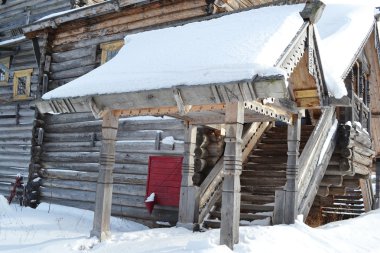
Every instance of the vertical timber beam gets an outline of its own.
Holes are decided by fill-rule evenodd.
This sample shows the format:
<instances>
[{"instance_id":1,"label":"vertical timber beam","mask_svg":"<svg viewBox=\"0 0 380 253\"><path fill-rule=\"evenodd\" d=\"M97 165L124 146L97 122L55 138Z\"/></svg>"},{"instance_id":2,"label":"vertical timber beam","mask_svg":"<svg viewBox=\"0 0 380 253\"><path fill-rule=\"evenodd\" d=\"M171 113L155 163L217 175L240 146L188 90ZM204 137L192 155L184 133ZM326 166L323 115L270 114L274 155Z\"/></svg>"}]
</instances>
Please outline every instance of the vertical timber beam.
<instances>
[{"instance_id":1,"label":"vertical timber beam","mask_svg":"<svg viewBox=\"0 0 380 253\"><path fill-rule=\"evenodd\" d=\"M376 169L375 186L375 205L374 209L379 209L380 207L380 158L377 158L376 161Z\"/></svg>"},{"instance_id":2,"label":"vertical timber beam","mask_svg":"<svg viewBox=\"0 0 380 253\"><path fill-rule=\"evenodd\" d=\"M220 244L223 244L227 246L231 249L233 249L233 245L239 242L239 232L240 210L240 176L242 168L242 133L244 121L244 108L243 103L239 102L234 103L226 103L225 128L226 133L225 138L226 145L224 155L224 175L222 195L221 225L220 238Z\"/></svg>"},{"instance_id":3,"label":"vertical timber beam","mask_svg":"<svg viewBox=\"0 0 380 253\"><path fill-rule=\"evenodd\" d=\"M299 166L299 151L300 139L301 121L301 117L299 113L298 115L294 115L293 125L288 125L288 152L286 176L287 181L285 187L285 191L284 220L285 224L294 224L297 214L297 181L296 183Z\"/></svg>"},{"instance_id":4,"label":"vertical timber beam","mask_svg":"<svg viewBox=\"0 0 380 253\"><path fill-rule=\"evenodd\" d=\"M113 179L113 171L115 160L115 144L119 120L119 116L116 116L113 112L109 111L103 116L102 129L102 142L100 154L98 181L97 182L95 205L93 227L91 232L91 236L97 236L101 242L110 237L110 221L112 201Z\"/></svg>"},{"instance_id":5,"label":"vertical timber beam","mask_svg":"<svg viewBox=\"0 0 380 253\"><path fill-rule=\"evenodd\" d=\"M194 186L192 178L194 174L194 152L196 145L196 141L197 127L193 125L189 124L189 122L185 122L185 127L184 156L182 168L182 175L180 197L179 210L179 214L177 226L184 227L190 229L194 229L195 217L195 212L199 210L195 210L196 205L195 205L197 189L198 187Z\"/></svg>"}]
</instances>

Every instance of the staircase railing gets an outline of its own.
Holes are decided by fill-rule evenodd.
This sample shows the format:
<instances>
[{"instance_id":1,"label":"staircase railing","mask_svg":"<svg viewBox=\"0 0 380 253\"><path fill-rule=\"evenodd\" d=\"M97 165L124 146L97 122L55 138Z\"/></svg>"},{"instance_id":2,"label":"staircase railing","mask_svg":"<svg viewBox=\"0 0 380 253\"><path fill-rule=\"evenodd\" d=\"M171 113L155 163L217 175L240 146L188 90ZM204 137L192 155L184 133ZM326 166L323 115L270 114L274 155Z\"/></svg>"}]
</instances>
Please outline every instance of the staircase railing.
<instances>
[{"instance_id":1,"label":"staircase railing","mask_svg":"<svg viewBox=\"0 0 380 253\"><path fill-rule=\"evenodd\" d=\"M335 147L336 143L337 121L334 107L331 107L324 110L321 117L304 148L300 157L299 158L299 171L297 180L298 188L297 206L298 210L298 214L303 214L305 219L311 207L318 190L319 185L323 177Z\"/></svg>"},{"instance_id":2,"label":"staircase railing","mask_svg":"<svg viewBox=\"0 0 380 253\"><path fill-rule=\"evenodd\" d=\"M299 169L296 186L298 190L296 202L296 209L299 214L303 214L305 219L311 207L318 190L319 185L325 173L328 163L335 148L335 143L337 122L334 107L329 107L331 108L324 109L320 118L304 148L299 158ZM280 224L284 223L285 215L285 208L292 208L291 206L287 206L285 202L285 189L280 189L275 191L275 203L273 219L273 224Z\"/></svg>"},{"instance_id":3,"label":"staircase railing","mask_svg":"<svg viewBox=\"0 0 380 253\"><path fill-rule=\"evenodd\" d=\"M215 165L209 174L205 179L199 188L198 193L196 197L196 204L197 202L195 213L199 215L195 219L197 223L201 223L204 219L207 214L219 199L221 195L221 190L223 178L223 173L224 161L222 156ZM242 161L244 162L248 159L249 154L256 144L264 132L271 126L271 122L256 122L251 124L251 125L245 132L242 139L242 144L243 148Z\"/></svg>"}]
</instances>

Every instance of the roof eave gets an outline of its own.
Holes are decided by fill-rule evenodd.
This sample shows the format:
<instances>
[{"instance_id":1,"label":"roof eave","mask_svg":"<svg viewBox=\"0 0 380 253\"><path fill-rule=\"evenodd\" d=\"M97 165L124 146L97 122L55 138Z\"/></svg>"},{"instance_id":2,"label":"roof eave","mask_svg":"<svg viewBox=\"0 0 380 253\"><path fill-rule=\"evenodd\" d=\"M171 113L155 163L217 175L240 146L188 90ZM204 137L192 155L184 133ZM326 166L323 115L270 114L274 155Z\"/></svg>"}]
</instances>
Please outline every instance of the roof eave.
<instances>
[{"instance_id":1,"label":"roof eave","mask_svg":"<svg viewBox=\"0 0 380 253\"><path fill-rule=\"evenodd\" d=\"M168 88L121 93L115 94L93 95L70 98L54 98L50 100L40 100L36 102L37 107L41 113L51 113L55 114L60 113L89 112L94 110L94 104L98 111L115 110L134 110L150 108L159 108L180 107L218 104L222 104L239 101L253 101L258 99L271 97L281 99L288 99L288 94L284 76L279 75L264 77L255 77L254 80L243 80L219 84L194 85L190 86L185 85L181 85ZM166 113L161 114L166 116Z\"/></svg>"}]
</instances>

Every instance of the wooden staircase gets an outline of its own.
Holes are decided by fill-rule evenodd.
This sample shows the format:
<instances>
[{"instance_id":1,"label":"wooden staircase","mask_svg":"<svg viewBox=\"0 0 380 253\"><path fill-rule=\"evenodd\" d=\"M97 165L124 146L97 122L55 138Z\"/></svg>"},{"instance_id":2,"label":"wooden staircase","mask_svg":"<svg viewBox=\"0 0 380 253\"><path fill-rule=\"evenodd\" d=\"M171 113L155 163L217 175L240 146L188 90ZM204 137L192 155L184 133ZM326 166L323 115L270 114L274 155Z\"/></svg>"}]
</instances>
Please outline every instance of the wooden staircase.
<instances>
[{"instance_id":1,"label":"wooden staircase","mask_svg":"<svg viewBox=\"0 0 380 253\"><path fill-rule=\"evenodd\" d=\"M317 196L314 201L312 209L307 220L308 225L317 226L336 220L340 220L355 217L372 210L374 200L370 178L372 163L372 159L374 156L374 152L371 147L371 143L369 135L361 129L361 126L347 127L349 126L340 126L339 133L338 144L332 156L323 178L320 184Z\"/></svg>"},{"instance_id":2,"label":"wooden staircase","mask_svg":"<svg viewBox=\"0 0 380 253\"><path fill-rule=\"evenodd\" d=\"M335 195L331 197L333 197L330 205L325 206L321 208L322 216L324 216L326 220L340 220L355 217L365 213L365 208L363 200L362 191L359 189L348 188L345 195Z\"/></svg>"},{"instance_id":3,"label":"wooden staircase","mask_svg":"<svg viewBox=\"0 0 380 253\"><path fill-rule=\"evenodd\" d=\"M249 225L254 224L267 225L271 225L274 207L275 190L284 186L286 182L287 142L287 126L278 126L271 128L265 132L260 141L251 152L246 162L243 166L241 177L241 202L240 225ZM207 228L220 228L221 206L221 196L219 199L211 209L204 221L203 226ZM305 145L310 135L313 130L314 126L302 125L301 134L300 153Z\"/></svg>"}]
</instances>

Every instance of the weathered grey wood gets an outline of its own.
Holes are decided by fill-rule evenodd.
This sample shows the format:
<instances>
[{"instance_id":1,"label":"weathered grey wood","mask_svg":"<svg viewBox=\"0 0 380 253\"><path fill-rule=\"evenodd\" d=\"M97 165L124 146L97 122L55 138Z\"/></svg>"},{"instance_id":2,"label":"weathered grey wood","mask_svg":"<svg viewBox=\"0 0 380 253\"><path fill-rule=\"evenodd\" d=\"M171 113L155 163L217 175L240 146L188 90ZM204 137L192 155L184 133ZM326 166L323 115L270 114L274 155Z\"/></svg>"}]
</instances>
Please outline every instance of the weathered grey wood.
<instances>
[{"instance_id":1,"label":"weathered grey wood","mask_svg":"<svg viewBox=\"0 0 380 253\"><path fill-rule=\"evenodd\" d=\"M372 189L372 185L370 181L370 179L359 179L361 191L362 191L363 202L364 204L365 212L368 212L372 210L373 204L373 200L374 198Z\"/></svg>"},{"instance_id":2,"label":"weathered grey wood","mask_svg":"<svg viewBox=\"0 0 380 253\"><path fill-rule=\"evenodd\" d=\"M284 219L285 197L285 191L284 189L280 189L275 191L275 204L273 213L272 222L274 225L283 224L285 223Z\"/></svg>"},{"instance_id":3,"label":"weathered grey wood","mask_svg":"<svg viewBox=\"0 0 380 253\"><path fill-rule=\"evenodd\" d=\"M298 206L298 214L303 214L305 221L307 217L311 208L316 195L317 195L318 189L324 176L330 160L336 146L336 131L330 141L322 159L320 157L321 162L317 164L317 167L301 201Z\"/></svg>"},{"instance_id":4,"label":"weathered grey wood","mask_svg":"<svg viewBox=\"0 0 380 253\"><path fill-rule=\"evenodd\" d=\"M380 160L378 157L376 160L375 167L376 165L376 170L375 187L375 198L374 209L379 209L380 205Z\"/></svg>"},{"instance_id":5,"label":"weathered grey wood","mask_svg":"<svg viewBox=\"0 0 380 253\"><path fill-rule=\"evenodd\" d=\"M287 138L288 146L288 156L287 160L285 193L284 214L284 220L285 224L294 224L297 214L297 197L298 191L297 178L299 166L299 146L300 142L301 122L301 115L295 115L293 119L293 124L288 126L288 140Z\"/></svg>"},{"instance_id":6,"label":"weathered grey wood","mask_svg":"<svg viewBox=\"0 0 380 253\"><path fill-rule=\"evenodd\" d=\"M102 131L102 146L100 154L99 171L99 175L97 185L94 216L93 227L91 234L92 236L96 236L102 241L106 239L110 236L110 221L112 201L113 178L112 174L113 172L115 153L115 143L119 121L117 116L116 116L110 111L103 116Z\"/></svg>"},{"instance_id":7,"label":"weathered grey wood","mask_svg":"<svg viewBox=\"0 0 380 253\"><path fill-rule=\"evenodd\" d=\"M225 121L226 135L225 139L226 145L224 155L224 176L222 196L221 224L220 239L220 243L225 245L232 249L233 249L233 245L239 242L239 231L240 209L240 176L242 168L242 133L244 121L244 105L240 102L235 103L230 103L226 104L226 112Z\"/></svg>"},{"instance_id":8,"label":"weathered grey wood","mask_svg":"<svg viewBox=\"0 0 380 253\"><path fill-rule=\"evenodd\" d=\"M194 186L192 178L194 174L194 154L196 143L197 127L190 124L186 121L184 126L185 132L185 140L184 155L182 169L182 175L180 195L179 212L178 221L177 225L193 229L194 223L195 223L196 193L198 191L198 187Z\"/></svg>"}]
</instances>

